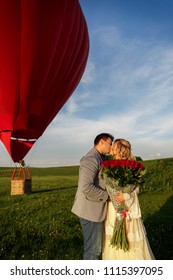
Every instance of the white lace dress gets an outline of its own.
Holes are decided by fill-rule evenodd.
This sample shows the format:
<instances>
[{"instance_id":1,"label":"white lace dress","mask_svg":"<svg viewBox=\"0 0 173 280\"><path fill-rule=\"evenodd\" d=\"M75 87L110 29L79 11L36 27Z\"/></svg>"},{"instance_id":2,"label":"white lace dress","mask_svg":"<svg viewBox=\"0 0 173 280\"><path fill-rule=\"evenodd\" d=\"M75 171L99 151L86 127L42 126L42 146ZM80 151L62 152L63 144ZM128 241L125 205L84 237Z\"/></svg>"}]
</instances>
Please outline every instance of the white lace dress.
<instances>
[{"instance_id":1,"label":"white lace dress","mask_svg":"<svg viewBox=\"0 0 173 280\"><path fill-rule=\"evenodd\" d=\"M141 212L140 208L137 194L139 190L137 187L130 195L125 193L125 202L129 210L128 214L126 218L126 225L127 237L129 244L129 251L125 252L121 249L111 248L110 241L112 236L115 218L116 216L116 211L111 201L108 202L107 215L105 221L104 231L103 238L103 242L102 259L105 260L153 260L155 259L149 244L147 237L145 228L143 223L141 219Z\"/></svg>"}]
</instances>

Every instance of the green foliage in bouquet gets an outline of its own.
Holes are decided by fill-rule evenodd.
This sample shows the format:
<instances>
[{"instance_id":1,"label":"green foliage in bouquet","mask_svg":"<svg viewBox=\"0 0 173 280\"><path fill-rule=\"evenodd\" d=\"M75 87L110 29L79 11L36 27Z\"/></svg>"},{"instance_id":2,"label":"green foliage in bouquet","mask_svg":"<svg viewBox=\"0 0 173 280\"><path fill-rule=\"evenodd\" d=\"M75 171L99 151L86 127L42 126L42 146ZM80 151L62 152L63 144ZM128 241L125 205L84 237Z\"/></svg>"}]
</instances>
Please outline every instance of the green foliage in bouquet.
<instances>
[{"instance_id":1,"label":"green foliage in bouquet","mask_svg":"<svg viewBox=\"0 0 173 280\"><path fill-rule=\"evenodd\" d=\"M124 215L126 215L126 210L123 215L122 217L120 214L119 219L117 216L116 218L113 233L110 243L113 246L111 247L116 247L116 249L123 249L124 251L125 252L129 250L129 245L128 240L126 234L126 225Z\"/></svg>"}]
</instances>

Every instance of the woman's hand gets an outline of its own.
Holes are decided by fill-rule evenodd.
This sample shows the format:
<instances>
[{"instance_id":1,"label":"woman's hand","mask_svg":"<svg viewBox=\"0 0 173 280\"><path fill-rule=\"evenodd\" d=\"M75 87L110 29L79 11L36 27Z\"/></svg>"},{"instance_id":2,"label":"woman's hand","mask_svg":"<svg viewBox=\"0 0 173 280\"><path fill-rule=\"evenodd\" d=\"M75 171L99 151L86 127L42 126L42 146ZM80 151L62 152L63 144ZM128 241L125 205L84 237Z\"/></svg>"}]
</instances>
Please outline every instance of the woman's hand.
<instances>
[{"instance_id":1,"label":"woman's hand","mask_svg":"<svg viewBox=\"0 0 173 280\"><path fill-rule=\"evenodd\" d=\"M115 196L113 196L117 203L121 203L125 201L124 196L124 194L123 193L119 191L120 192L115 192L117 193L113 195Z\"/></svg>"}]
</instances>

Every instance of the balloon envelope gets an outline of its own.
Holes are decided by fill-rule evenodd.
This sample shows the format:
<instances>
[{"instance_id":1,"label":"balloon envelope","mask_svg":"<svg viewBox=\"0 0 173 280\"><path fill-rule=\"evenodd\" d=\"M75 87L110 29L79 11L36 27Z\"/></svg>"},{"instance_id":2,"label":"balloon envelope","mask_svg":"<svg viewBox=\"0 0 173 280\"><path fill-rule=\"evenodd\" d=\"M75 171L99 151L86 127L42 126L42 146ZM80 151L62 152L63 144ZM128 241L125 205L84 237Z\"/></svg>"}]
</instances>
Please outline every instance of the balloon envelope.
<instances>
[{"instance_id":1,"label":"balloon envelope","mask_svg":"<svg viewBox=\"0 0 173 280\"><path fill-rule=\"evenodd\" d=\"M80 6L78 0L0 0L0 106L0 139L4 144L14 162L22 160L56 115L74 91L80 80L84 72L88 56L89 48L89 40L86 22Z\"/></svg>"}]
</instances>

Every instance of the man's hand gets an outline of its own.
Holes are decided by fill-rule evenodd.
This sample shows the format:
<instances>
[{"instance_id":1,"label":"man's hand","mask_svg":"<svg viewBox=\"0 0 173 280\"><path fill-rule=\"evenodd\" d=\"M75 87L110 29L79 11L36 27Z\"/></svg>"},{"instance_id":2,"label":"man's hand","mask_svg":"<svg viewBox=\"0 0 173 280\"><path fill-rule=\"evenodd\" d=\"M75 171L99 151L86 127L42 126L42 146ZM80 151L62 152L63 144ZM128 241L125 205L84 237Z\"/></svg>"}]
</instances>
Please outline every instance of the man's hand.
<instances>
[{"instance_id":1,"label":"man's hand","mask_svg":"<svg viewBox=\"0 0 173 280\"><path fill-rule=\"evenodd\" d=\"M117 203L120 203L124 202L125 198L124 200L124 194L123 193L119 191L120 192L115 192L117 193L113 195L115 196L113 196Z\"/></svg>"}]
</instances>

